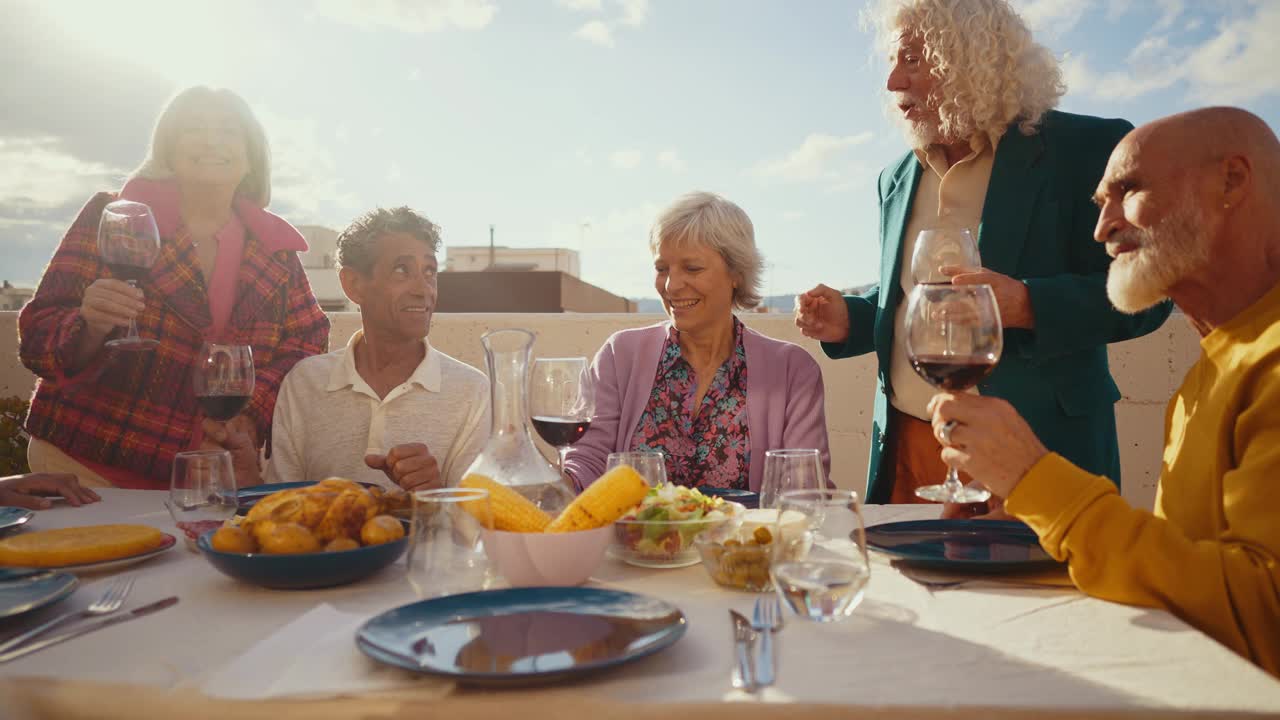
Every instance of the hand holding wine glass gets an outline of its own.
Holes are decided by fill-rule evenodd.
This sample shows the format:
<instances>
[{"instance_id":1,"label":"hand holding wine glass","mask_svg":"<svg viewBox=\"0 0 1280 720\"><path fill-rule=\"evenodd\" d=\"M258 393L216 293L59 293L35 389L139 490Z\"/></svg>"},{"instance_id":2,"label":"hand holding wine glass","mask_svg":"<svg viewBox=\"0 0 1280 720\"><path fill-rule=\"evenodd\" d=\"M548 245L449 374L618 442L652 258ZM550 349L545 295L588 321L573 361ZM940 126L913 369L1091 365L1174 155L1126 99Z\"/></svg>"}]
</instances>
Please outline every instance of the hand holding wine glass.
<instances>
[{"instance_id":1,"label":"hand holding wine glass","mask_svg":"<svg viewBox=\"0 0 1280 720\"><path fill-rule=\"evenodd\" d=\"M995 296L988 285L922 285L914 287L909 299L905 322L907 352L913 367L922 378L940 390L965 391L975 386L995 368L1002 351L1002 328ZM917 488L916 495L935 502L972 503L985 501L991 494L982 488L963 486L955 467L949 467L945 483ZM949 433L952 426L943 426L942 434Z\"/></svg>"},{"instance_id":2,"label":"hand holding wine glass","mask_svg":"<svg viewBox=\"0 0 1280 720\"><path fill-rule=\"evenodd\" d=\"M151 267L159 253L160 241L155 220L148 205L120 199L104 207L99 226L98 243L100 256L116 280L100 279L86 289L81 311L90 327L98 332L107 332L127 322L129 329L125 337L109 341L107 347L130 351L150 350L158 344L157 340L140 338L137 332L135 318L142 309L142 296L137 285L148 276ZM127 282L127 288L118 281Z\"/></svg>"},{"instance_id":3,"label":"hand holding wine glass","mask_svg":"<svg viewBox=\"0 0 1280 720\"><path fill-rule=\"evenodd\" d=\"M595 411L594 389L587 359L582 357L572 358L539 358L532 363L529 382L529 410L534 428L543 440L557 449L559 460L559 469L563 475L565 457L569 447L586 433Z\"/></svg>"}]
</instances>

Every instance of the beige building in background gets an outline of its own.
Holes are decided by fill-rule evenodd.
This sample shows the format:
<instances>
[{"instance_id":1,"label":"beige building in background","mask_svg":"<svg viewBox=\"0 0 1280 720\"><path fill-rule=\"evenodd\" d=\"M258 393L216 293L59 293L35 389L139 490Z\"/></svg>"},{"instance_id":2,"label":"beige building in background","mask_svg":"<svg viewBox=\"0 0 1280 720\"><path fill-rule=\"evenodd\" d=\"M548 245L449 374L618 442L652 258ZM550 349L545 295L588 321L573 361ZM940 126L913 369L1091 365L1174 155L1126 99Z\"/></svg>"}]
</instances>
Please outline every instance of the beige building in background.
<instances>
[{"instance_id":1,"label":"beige building in background","mask_svg":"<svg viewBox=\"0 0 1280 720\"><path fill-rule=\"evenodd\" d=\"M0 311L15 311L20 310L31 297L33 297L35 291L33 288L19 287L13 285L7 280L0 283Z\"/></svg>"},{"instance_id":2,"label":"beige building in background","mask_svg":"<svg viewBox=\"0 0 1280 720\"><path fill-rule=\"evenodd\" d=\"M444 271L469 272L490 270L519 271L559 271L575 278L580 278L580 261L578 251L562 248L518 248L485 245L481 246L451 246L446 248Z\"/></svg>"},{"instance_id":3,"label":"beige building in background","mask_svg":"<svg viewBox=\"0 0 1280 720\"><path fill-rule=\"evenodd\" d=\"M327 312L339 312L355 310L343 292L338 278L336 244L338 232L322 226L305 225L297 227L308 243L309 248L307 252L300 254L300 258L312 289L322 309Z\"/></svg>"}]
</instances>

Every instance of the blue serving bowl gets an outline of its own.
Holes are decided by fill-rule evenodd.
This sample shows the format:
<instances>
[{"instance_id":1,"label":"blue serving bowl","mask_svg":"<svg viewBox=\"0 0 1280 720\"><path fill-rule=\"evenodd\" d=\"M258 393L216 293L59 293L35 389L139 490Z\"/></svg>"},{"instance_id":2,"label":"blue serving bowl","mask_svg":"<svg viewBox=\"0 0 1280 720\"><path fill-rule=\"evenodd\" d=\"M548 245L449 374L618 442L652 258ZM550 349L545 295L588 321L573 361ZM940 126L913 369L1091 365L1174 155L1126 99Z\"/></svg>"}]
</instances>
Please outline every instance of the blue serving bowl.
<instances>
[{"instance_id":1,"label":"blue serving bowl","mask_svg":"<svg viewBox=\"0 0 1280 720\"><path fill-rule=\"evenodd\" d=\"M211 538L215 530L204 533L196 540L199 550L217 570L230 577L249 583L273 589L309 589L336 586L354 582L374 574L397 560L404 552L408 543L408 528L406 523L406 536L392 542L349 550L294 554L241 553L222 552L211 548Z\"/></svg>"}]
</instances>

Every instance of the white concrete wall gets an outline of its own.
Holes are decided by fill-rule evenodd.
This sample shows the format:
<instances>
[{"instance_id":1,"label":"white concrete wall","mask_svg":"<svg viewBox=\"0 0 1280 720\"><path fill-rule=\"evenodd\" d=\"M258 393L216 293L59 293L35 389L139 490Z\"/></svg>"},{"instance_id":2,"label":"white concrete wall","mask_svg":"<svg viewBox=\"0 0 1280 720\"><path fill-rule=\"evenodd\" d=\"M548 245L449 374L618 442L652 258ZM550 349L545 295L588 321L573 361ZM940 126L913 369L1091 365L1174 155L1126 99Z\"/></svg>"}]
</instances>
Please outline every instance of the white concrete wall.
<instances>
[{"instance_id":1,"label":"white concrete wall","mask_svg":"<svg viewBox=\"0 0 1280 720\"><path fill-rule=\"evenodd\" d=\"M1181 315L1172 316L1161 329L1143 338L1111 347L1112 370L1124 395L1117 408L1125 496L1136 505L1150 508L1161 463L1164 406L1199 353L1198 338ZM837 361L827 359L814 342L800 336L788 315L746 315L742 318L749 326L768 335L801 344L817 357L823 372L827 398L826 412L833 459L833 478L842 486L861 489L865 478L875 374L873 356ZM434 347L483 369L483 350L478 339L485 331L516 326L536 333L535 356L592 356L611 332L621 329L646 325L658 321L661 316L630 314L449 314L436 316L431 336ZM16 312L0 312L0 396L29 394L35 378L19 364L16 353ZM355 313L333 313L332 347L344 345L360 323Z\"/></svg>"}]
</instances>

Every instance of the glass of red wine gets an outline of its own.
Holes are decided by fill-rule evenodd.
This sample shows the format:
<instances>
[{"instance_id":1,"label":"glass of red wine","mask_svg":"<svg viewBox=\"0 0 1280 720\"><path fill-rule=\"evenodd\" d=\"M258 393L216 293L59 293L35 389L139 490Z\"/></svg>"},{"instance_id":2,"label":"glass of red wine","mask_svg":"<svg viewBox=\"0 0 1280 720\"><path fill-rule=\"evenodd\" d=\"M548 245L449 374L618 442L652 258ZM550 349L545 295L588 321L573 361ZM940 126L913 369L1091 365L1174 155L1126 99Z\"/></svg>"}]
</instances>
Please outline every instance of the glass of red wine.
<instances>
[{"instance_id":1,"label":"glass of red wine","mask_svg":"<svg viewBox=\"0 0 1280 720\"><path fill-rule=\"evenodd\" d=\"M923 379L940 390L963 392L973 388L996 367L1002 352L1002 327L995 295L989 285L922 285L915 286L909 297L905 320L906 348L911 365ZM935 502L969 503L984 502L991 494L980 487L965 487L953 466L948 471L945 483L917 488L916 496Z\"/></svg>"},{"instance_id":2,"label":"glass of red wine","mask_svg":"<svg viewBox=\"0 0 1280 720\"><path fill-rule=\"evenodd\" d=\"M560 470L563 475L565 457L570 445L582 438L588 429L595 410L594 389L587 359L582 357L570 358L539 358L532 363L529 381L529 409L533 426L541 438L557 450Z\"/></svg>"},{"instance_id":3,"label":"glass of red wine","mask_svg":"<svg viewBox=\"0 0 1280 720\"><path fill-rule=\"evenodd\" d=\"M255 374L251 347L244 345L205 343L197 360L193 380L195 394L206 418L222 422L226 422L237 416L248 404L253 394Z\"/></svg>"},{"instance_id":4,"label":"glass of red wine","mask_svg":"<svg viewBox=\"0 0 1280 720\"><path fill-rule=\"evenodd\" d=\"M918 234L911 261L912 277L915 284L950 284L950 276L942 273L942 267L952 266L975 271L981 268L981 261L976 240L973 235L966 227L941 227L923 230Z\"/></svg>"},{"instance_id":5,"label":"glass of red wine","mask_svg":"<svg viewBox=\"0 0 1280 720\"><path fill-rule=\"evenodd\" d=\"M106 205L101 216L98 234L98 245L100 257L109 269L113 277L125 281L135 288L149 275L151 267L159 253L160 241L156 223L150 208L145 204L124 200L117 200ZM106 345L111 348L128 351L144 351L153 349L159 341L139 337L136 324L132 319L125 337L109 340Z\"/></svg>"}]
</instances>

